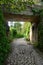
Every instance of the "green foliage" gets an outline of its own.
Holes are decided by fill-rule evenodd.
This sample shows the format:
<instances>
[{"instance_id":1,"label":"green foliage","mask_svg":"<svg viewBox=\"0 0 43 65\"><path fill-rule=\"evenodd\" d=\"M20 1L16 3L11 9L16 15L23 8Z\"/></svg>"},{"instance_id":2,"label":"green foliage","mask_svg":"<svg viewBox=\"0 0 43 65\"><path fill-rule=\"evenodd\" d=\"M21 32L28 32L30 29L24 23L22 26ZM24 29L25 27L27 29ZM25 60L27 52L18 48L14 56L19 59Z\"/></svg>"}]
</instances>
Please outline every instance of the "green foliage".
<instances>
[{"instance_id":1,"label":"green foliage","mask_svg":"<svg viewBox=\"0 0 43 65\"><path fill-rule=\"evenodd\" d=\"M23 30L24 38L25 36L28 40L29 38L30 33L29 35L30 32L30 28L31 24L30 22L25 22L23 26Z\"/></svg>"},{"instance_id":2,"label":"green foliage","mask_svg":"<svg viewBox=\"0 0 43 65\"><path fill-rule=\"evenodd\" d=\"M23 37L23 34L21 33L22 29L22 26L20 22L15 22L13 27L12 25L10 28L10 34L11 38L19 38Z\"/></svg>"},{"instance_id":3,"label":"green foliage","mask_svg":"<svg viewBox=\"0 0 43 65\"><path fill-rule=\"evenodd\" d=\"M36 48L37 46L42 52L43 50L43 9L41 9L35 8L34 10L33 8L33 13L39 15L39 20L38 31L38 41L39 42L35 43Z\"/></svg>"},{"instance_id":4,"label":"green foliage","mask_svg":"<svg viewBox=\"0 0 43 65\"><path fill-rule=\"evenodd\" d=\"M23 38L24 36L24 35L20 33L21 34L16 34L15 38Z\"/></svg>"},{"instance_id":5,"label":"green foliage","mask_svg":"<svg viewBox=\"0 0 43 65\"><path fill-rule=\"evenodd\" d=\"M9 35L13 38L20 38L24 37L29 40L30 35L29 32L30 34L30 29L31 23L29 22L24 22L23 26L20 22L15 22L13 27L12 25L10 28L11 35Z\"/></svg>"},{"instance_id":6,"label":"green foliage","mask_svg":"<svg viewBox=\"0 0 43 65\"><path fill-rule=\"evenodd\" d=\"M14 27L16 29L17 33L20 33L22 28L22 26L20 22L15 22Z\"/></svg>"},{"instance_id":7,"label":"green foliage","mask_svg":"<svg viewBox=\"0 0 43 65\"><path fill-rule=\"evenodd\" d=\"M24 10L26 10L27 5L32 5L33 4L33 0L27 0L29 1L21 0L1 0L0 3L1 4L4 6L5 10L9 12L10 11L11 12L18 13Z\"/></svg>"},{"instance_id":8,"label":"green foliage","mask_svg":"<svg viewBox=\"0 0 43 65\"><path fill-rule=\"evenodd\" d=\"M36 45L39 49L43 51L43 9L42 9L38 11L40 20L38 26L38 43L36 43Z\"/></svg>"},{"instance_id":9,"label":"green foliage","mask_svg":"<svg viewBox=\"0 0 43 65\"><path fill-rule=\"evenodd\" d=\"M43 51L43 22L40 22L38 26L38 48Z\"/></svg>"},{"instance_id":10,"label":"green foliage","mask_svg":"<svg viewBox=\"0 0 43 65\"><path fill-rule=\"evenodd\" d=\"M13 31L13 36L16 36L17 32L14 28Z\"/></svg>"},{"instance_id":11,"label":"green foliage","mask_svg":"<svg viewBox=\"0 0 43 65\"><path fill-rule=\"evenodd\" d=\"M6 35L6 30L5 23L2 12L0 9L0 65L3 65L3 63L5 60L9 51L10 46L9 43L8 39Z\"/></svg>"}]
</instances>

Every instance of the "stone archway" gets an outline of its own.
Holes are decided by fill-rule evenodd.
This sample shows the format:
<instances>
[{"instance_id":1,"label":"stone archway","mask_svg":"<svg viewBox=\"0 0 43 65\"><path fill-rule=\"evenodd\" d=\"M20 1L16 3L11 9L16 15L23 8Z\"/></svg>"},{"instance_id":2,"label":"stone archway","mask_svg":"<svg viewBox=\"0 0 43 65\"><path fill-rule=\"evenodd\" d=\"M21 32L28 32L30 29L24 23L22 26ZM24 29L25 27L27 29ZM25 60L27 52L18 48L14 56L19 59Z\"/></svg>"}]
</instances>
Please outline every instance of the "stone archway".
<instances>
[{"instance_id":1,"label":"stone archway","mask_svg":"<svg viewBox=\"0 0 43 65\"><path fill-rule=\"evenodd\" d=\"M32 16L27 15L15 14L7 13L3 13L6 21L30 21L32 25L30 29L30 41L36 43L38 39L38 30L37 26L39 25L37 25L39 20L39 16L38 16L33 15L35 16L31 15Z\"/></svg>"}]
</instances>

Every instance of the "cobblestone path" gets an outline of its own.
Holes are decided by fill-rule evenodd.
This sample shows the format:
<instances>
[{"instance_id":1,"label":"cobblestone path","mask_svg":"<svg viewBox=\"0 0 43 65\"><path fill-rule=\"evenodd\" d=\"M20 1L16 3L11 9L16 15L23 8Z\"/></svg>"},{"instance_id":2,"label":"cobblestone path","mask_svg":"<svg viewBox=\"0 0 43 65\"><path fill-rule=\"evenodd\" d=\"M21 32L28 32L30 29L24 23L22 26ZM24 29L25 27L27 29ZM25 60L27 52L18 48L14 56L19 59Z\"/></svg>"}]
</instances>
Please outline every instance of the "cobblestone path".
<instances>
[{"instance_id":1,"label":"cobblestone path","mask_svg":"<svg viewBox=\"0 0 43 65\"><path fill-rule=\"evenodd\" d=\"M43 65L43 58L34 50L33 46L29 44L28 46L27 43L25 40L26 39L21 38L23 39L17 39L14 41L13 42L11 46L12 46L12 52L7 59L6 64L7 65Z\"/></svg>"}]
</instances>

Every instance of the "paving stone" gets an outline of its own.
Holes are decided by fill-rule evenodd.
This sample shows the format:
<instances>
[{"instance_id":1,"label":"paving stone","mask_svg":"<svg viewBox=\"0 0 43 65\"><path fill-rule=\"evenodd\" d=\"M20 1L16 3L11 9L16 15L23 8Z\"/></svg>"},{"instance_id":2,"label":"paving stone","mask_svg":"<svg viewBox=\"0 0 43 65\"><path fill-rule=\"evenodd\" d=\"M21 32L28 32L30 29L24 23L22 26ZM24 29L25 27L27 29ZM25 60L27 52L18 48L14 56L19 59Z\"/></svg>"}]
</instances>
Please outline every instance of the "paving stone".
<instances>
[{"instance_id":1,"label":"paving stone","mask_svg":"<svg viewBox=\"0 0 43 65\"><path fill-rule=\"evenodd\" d=\"M19 38L16 42L15 40L13 44L12 42L12 49L13 47L12 52L8 57L7 60L7 64L5 65L43 65L43 61L43 59L40 58L40 57L36 51L34 50L32 45L27 45L25 40L24 39L20 39L19 41ZM22 41L22 43L18 42L21 41ZM24 41L25 43L26 44L23 43ZM41 60L42 60L41 62L40 60Z\"/></svg>"}]
</instances>

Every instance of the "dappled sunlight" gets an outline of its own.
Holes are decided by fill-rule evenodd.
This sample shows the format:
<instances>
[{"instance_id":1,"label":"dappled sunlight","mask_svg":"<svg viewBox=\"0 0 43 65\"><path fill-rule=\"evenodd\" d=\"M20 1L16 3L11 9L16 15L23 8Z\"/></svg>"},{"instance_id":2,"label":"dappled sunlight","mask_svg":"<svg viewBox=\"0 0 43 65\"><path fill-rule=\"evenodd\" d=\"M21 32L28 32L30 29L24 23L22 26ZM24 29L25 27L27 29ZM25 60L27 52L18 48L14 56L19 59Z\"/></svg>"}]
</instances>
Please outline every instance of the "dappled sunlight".
<instances>
[{"instance_id":1,"label":"dappled sunlight","mask_svg":"<svg viewBox=\"0 0 43 65\"><path fill-rule=\"evenodd\" d=\"M30 40L30 29L31 23L29 22L17 21L8 21L8 24L10 28L11 37L16 38L21 38L22 37L28 40Z\"/></svg>"},{"instance_id":2,"label":"dappled sunlight","mask_svg":"<svg viewBox=\"0 0 43 65\"><path fill-rule=\"evenodd\" d=\"M18 21L8 21L8 25L10 26L14 26L14 23ZM24 22L20 21L19 21L23 26Z\"/></svg>"}]
</instances>

